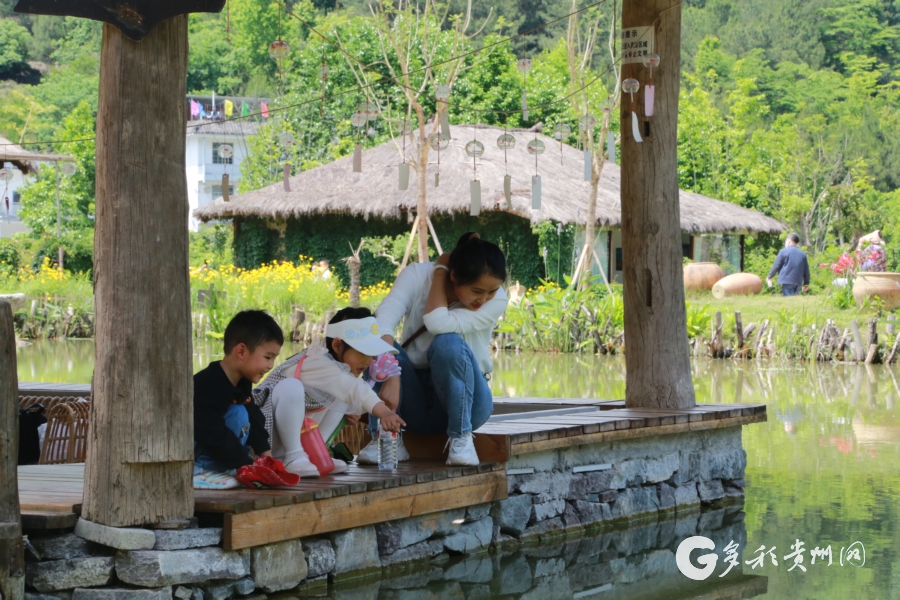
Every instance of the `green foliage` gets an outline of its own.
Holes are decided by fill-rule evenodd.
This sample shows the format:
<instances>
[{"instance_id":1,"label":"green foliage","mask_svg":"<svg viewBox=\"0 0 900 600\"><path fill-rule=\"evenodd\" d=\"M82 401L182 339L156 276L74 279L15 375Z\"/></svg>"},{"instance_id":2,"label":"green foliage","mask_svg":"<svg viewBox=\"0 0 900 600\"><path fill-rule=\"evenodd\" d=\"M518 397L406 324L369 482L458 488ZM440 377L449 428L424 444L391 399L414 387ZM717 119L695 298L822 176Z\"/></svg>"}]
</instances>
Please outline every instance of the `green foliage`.
<instances>
[{"instance_id":1,"label":"green foliage","mask_svg":"<svg viewBox=\"0 0 900 600\"><path fill-rule=\"evenodd\" d=\"M205 226L198 231L189 231L190 243L189 249L190 255L190 264L193 268L205 264L215 267L228 264L233 264L233 248L234 244L233 235L233 228L230 224L217 223Z\"/></svg>"},{"instance_id":2,"label":"green foliage","mask_svg":"<svg viewBox=\"0 0 900 600\"><path fill-rule=\"evenodd\" d=\"M574 267L573 263L575 252L575 226L571 224L565 226L551 221L547 221L534 226L533 230L537 234L539 250L543 261L548 280L560 284L564 283L566 274L571 274Z\"/></svg>"},{"instance_id":3,"label":"green foliage","mask_svg":"<svg viewBox=\"0 0 900 600\"><path fill-rule=\"evenodd\" d=\"M7 272L15 271L19 268L21 260L19 249L12 239L8 238L0 238L0 272Z\"/></svg>"},{"instance_id":4,"label":"green foliage","mask_svg":"<svg viewBox=\"0 0 900 600\"><path fill-rule=\"evenodd\" d=\"M685 302L686 310L687 330L689 339L694 339L698 336L709 332L712 318L712 314L708 305L698 306L689 302Z\"/></svg>"},{"instance_id":5,"label":"green foliage","mask_svg":"<svg viewBox=\"0 0 900 600\"><path fill-rule=\"evenodd\" d=\"M832 286L832 290L829 296L829 300L834 307L841 310L847 310L853 308L855 305L855 300L852 293L852 281L848 281L844 286Z\"/></svg>"},{"instance_id":6,"label":"green foliage","mask_svg":"<svg viewBox=\"0 0 900 600\"><path fill-rule=\"evenodd\" d=\"M62 247L64 251L64 266L66 270L75 273L84 273L90 275L93 269L93 230L77 230L65 233L61 238L52 237L42 238L35 244L31 268L36 271L40 269L42 264L47 261L54 265L58 265L58 248Z\"/></svg>"},{"instance_id":7,"label":"green foliage","mask_svg":"<svg viewBox=\"0 0 900 600\"><path fill-rule=\"evenodd\" d=\"M28 30L11 19L0 19L0 79L11 77L17 71L27 66L26 62L28 58L28 48L31 36Z\"/></svg>"},{"instance_id":8,"label":"green foliage","mask_svg":"<svg viewBox=\"0 0 900 600\"><path fill-rule=\"evenodd\" d=\"M95 144L92 138L95 127L94 113L87 101L82 101L65 120L56 134L60 140L88 139L89 141L61 145L60 151L75 157L76 173L69 177L59 174L59 190L61 218L64 231L75 232L93 229L95 182L95 171L94 166ZM30 180L22 190L22 207L19 213L23 221L30 229L33 236L38 237L56 235L57 223L56 189L57 171L51 166L44 166L36 179Z\"/></svg>"},{"instance_id":9,"label":"green foliage","mask_svg":"<svg viewBox=\"0 0 900 600\"><path fill-rule=\"evenodd\" d=\"M275 260L275 235L266 225L264 220L252 217L244 219L235 219L234 262L236 267L246 269L253 269Z\"/></svg>"}]
</instances>

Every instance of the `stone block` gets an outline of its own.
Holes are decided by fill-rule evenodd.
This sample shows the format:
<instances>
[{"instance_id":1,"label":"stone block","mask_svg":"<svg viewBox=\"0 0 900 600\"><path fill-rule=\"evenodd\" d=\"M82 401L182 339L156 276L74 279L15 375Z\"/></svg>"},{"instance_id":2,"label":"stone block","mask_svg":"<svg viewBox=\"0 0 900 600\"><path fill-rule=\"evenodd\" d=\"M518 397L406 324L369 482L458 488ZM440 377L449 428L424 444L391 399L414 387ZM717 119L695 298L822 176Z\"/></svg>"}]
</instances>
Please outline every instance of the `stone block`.
<instances>
[{"instance_id":1,"label":"stone block","mask_svg":"<svg viewBox=\"0 0 900 600\"><path fill-rule=\"evenodd\" d=\"M582 525L588 527L607 521L611 520L612 516L609 504L603 503L597 503L582 501L573 501L573 507Z\"/></svg>"},{"instance_id":2,"label":"stone block","mask_svg":"<svg viewBox=\"0 0 900 600\"><path fill-rule=\"evenodd\" d=\"M613 476L610 485L611 489L621 489L633 486L642 485L645 481L645 475L647 468L645 459L630 459L619 462L613 466Z\"/></svg>"},{"instance_id":3,"label":"stone block","mask_svg":"<svg viewBox=\"0 0 900 600\"><path fill-rule=\"evenodd\" d=\"M481 584L490 583L493 578L494 572L493 561L491 557L484 554L469 556L464 560L456 563L450 567L443 571L443 579L451 581L458 581L462 583Z\"/></svg>"},{"instance_id":4,"label":"stone block","mask_svg":"<svg viewBox=\"0 0 900 600\"><path fill-rule=\"evenodd\" d=\"M308 566L307 578L311 579L331 573L335 566L336 555L330 541L323 539L311 539L302 541L302 547Z\"/></svg>"},{"instance_id":5,"label":"stone block","mask_svg":"<svg viewBox=\"0 0 900 600\"><path fill-rule=\"evenodd\" d=\"M404 548L399 549L389 555L385 555L381 557L381 563L383 567L389 567L410 562L430 559L444 551L444 541L450 538L432 538Z\"/></svg>"},{"instance_id":6,"label":"stone block","mask_svg":"<svg viewBox=\"0 0 900 600\"><path fill-rule=\"evenodd\" d=\"M565 534L565 528L561 518L558 517L540 522L527 528L520 538L524 541L541 541L560 536Z\"/></svg>"},{"instance_id":7,"label":"stone block","mask_svg":"<svg viewBox=\"0 0 900 600\"><path fill-rule=\"evenodd\" d=\"M710 480L715 479L722 479L729 480L740 479L744 477L746 466L746 452L739 446L728 451L715 453L710 456L708 462L708 477Z\"/></svg>"},{"instance_id":8,"label":"stone block","mask_svg":"<svg viewBox=\"0 0 900 600\"><path fill-rule=\"evenodd\" d=\"M336 557L334 572L335 578L346 579L364 575L372 570L381 568L381 561L379 555L375 528L371 526L366 526L338 532L329 535Z\"/></svg>"},{"instance_id":9,"label":"stone block","mask_svg":"<svg viewBox=\"0 0 900 600\"><path fill-rule=\"evenodd\" d=\"M531 516L533 505L531 496L524 494L511 496L504 500L494 503L491 511L491 515L496 525L499 526L501 533L518 537L524 532Z\"/></svg>"},{"instance_id":10,"label":"stone block","mask_svg":"<svg viewBox=\"0 0 900 600\"><path fill-rule=\"evenodd\" d=\"M710 481L699 483L697 487L698 489L698 494L702 503L710 503L723 498L725 494L723 486L720 480L715 479Z\"/></svg>"},{"instance_id":11,"label":"stone block","mask_svg":"<svg viewBox=\"0 0 900 600\"><path fill-rule=\"evenodd\" d=\"M107 548L94 544L81 537L71 533L62 535L46 537L35 537L29 536L29 540L40 555L43 561L63 560L103 556L110 556L112 551Z\"/></svg>"},{"instance_id":12,"label":"stone block","mask_svg":"<svg viewBox=\"0 0 900 600\"><path fill-rule=\"evenodd\" d=\"M480 520L489 515L491 510L491 503L478 504L480 505L471 506L466 509L466 519L473 521Z\"/></svg>"},{"instance_id":13,"label":"stone block","mask_svg":"<svg viewBox=\"0 0 900 600\"><path fill-rule=\"evenodd\" d=\"M614 469L606 469L599 471L594 471L583 473L573 474L570 483L567 499L572 500L588 500L590 495L611 489L611 486L615 477L615 473Z\"/></svg>"},{"instance_id":14,"label":"stone block","mask_svg":"<svg viewBox=\"0 0 900 600\"><path fill-rule=\"evenodd\" d=\"M216 547L173 551L120 551L115 560L116 575L123 582L138 586L151 587L205 582L215 579L237 579L250 575L250 567L248 558L237 552L227 552Z\"/></svg>"},{"instance_id":15,"label":"stone block","mask_svg":"<svg viewBox=\"0 0 900 600\"><path fill-rule=\"evenodd\" d=\"M688 482L680 485L674 489L675 493L676 508L678 510L698 505L700 504L700 498L697 491L697 484L694 482Z\"/></svg>"},{"instance_id":16,"label":"stone block","mask_svg":"<svg viewBox=\"0 0 900 600\"><path fill-rule=\"evenodd\" d=\"M572 532L582 530L584 529L574 508L571 504L567 504L562 516L563 524L568 532Z\"/></svg>"},{"instance_id":17,"label":"stone block","mask_svg":"<svg viewBox=\"0 0 900 600\"><path fill-rule=\"evenodd\" d=\"M703 466L703 455L699 452L682 451L680 454L680 465L675 477L675 483L680 485L690 481L696 481L701 477Z\"/></svg>"},{"instance_id":18,"label":"stone block","mask_svg":"<svg viewBox=\"0 0 900 600\"><path fill-rule=\"evenodd\" d=\"M722 528L725 514L724 509L719 509L715 510L710 510L701 513L698 523L699 535L704 535L708 537Z\"/></svg>"},{"instance_id":19,"label":"stone block","mask_svg":"<svg viewBox=\"0 0 900 600\"><path fill-rule=\"evenodd\" d=\"M597 494L596 502L605 503L610 503L615 501L618 497L618 490L607 490Z\"/></svg>"},{"instance_id":20,"label":"stone block","mask_svg":"<svg viewBox=\"0 0 900 600\"><path fill-rule=\"evenodd\" d=\"M173 594L174 597L180 600L186 600L191 597L193 591L189 588L181 586L178 586L175 590Z\"/></svg>"},{"instance_id":21,"label":"stone block","mask_svg":"<svg viewBox=\"0 0 900 600\"><path fill-rule=\"evenodd\" d=\"M576 476L569 471L555 471L540 471L533 474L517 477L516 491L541 497L541 503L555 499L565 499L569 492L572 478Z\"/></svg>"},{"instance_id":22,"label":"stone block","mask_svg":"<svg viewBox=\"0 0 900 600\"><path fill-rule=\"evenodd\" d=\"M566 501L562 499L558 499L547 502L533 504L533 509L532 522L538 522L559 516L565 511Z\"/></svg>"},{"instance_id":23,"label":"stone block","mask_svg":"<svg viewBox=\"0 0 900 600\"><path fill-rule=\"evenodd\" d=\"M659 510L659 500L656 486L651 485L638 487L632 490L632 496L635 516L645 516L651 513L656 514Z\"/></svg>"},{"instance_id":24,"label":"stone block","mask_svg":"<svg viewBox=\"0 0 900 600\"><path fill-rule=\"evenodd\" d=\"M237 595L244 596L251 595L256 589L256 582L252 578L247 577L234 581L234 591Z\"/></svg>"},{"instance_id":25,"label":"stone block","mask_svg":"<svg viewBox=\"0 0 900 600\"><path fill-rule=\"evenodd\" d=\"M228 600L234 596L234 581L228 580L216 580L201 585L205 598L209 600Z\"/></svg>"},{"instance_id":26,"label":"stone block","mask_svg":"<svg viewBox=\"0 0 900 600\"><path fill-rule=\"evenodd\" d=\"M415 544L428 539L433 536L445 536L456 532L459 526L453 522L465 519L466 509L456 509L382 523L375 525L379 553L383 555L392 553L399 549Z\"/></svg>"},{"instance_id":27,"label":"stone block","mask_svg":"<svg viewBox=\"0 0 900 600\"><path fill-rule=\"evenodd\" d=\"M674 452L658 458L645 459L644 483L649 484L657 483L669 480L680 467L680 458L679 453Z\"/></svg>"},{"instance_id":28,"label":"stone block","mask_svg":"<svg viewBox=\"0 0 900 600\"><path fill-rule=\"evenodd\" d=\"M476 584L468 587L465 598L467 600L492 600L492 596L490 588L488 585L480 584Z\"/></svg>"},{"instance_id":29,"label":"stone block","mask_svg":"<svg viewBox=\"0 0 900 600\"><path fill-rule=\"evenodd\" d=\"M660 483L656 485L659 506L659 510L664 511L670 511L674 510L676 505L675 490L673 487L665 483Z\"/></svg>"},{"instance_id":30,"label":"stone block","mask_svg":"<svg viewBox=\"0 0 900 600\"><path fill-rule=\"evenodd\" d=\"M257 586L267 593L272 593L289 589L297 586L307 575L308 571L301 541L297 539L251 548L251 575Z\"/></svg>"},{"instance_id":31,"label":"stone block","mask_svg":"<svg viewBox=\"0 0 900 600\"><path fill-rule=\"evenodd\" d=\"M57 591L51 594L46 594L27 592L26 591L24 596L25 600L71 600L72 594L72 590L60 590L62 591Z\"/></svg>"},{"instance_id":32,"label":"stone block","mask_svg":"<svg viewBox=\"0 0 900 600\"><path fill-rule=\"evenodd\" d=\"M178 550L213 546L217 546L221 543L222 537L222 532L221 528L192 528L194 529L171 530L157 530L154 532L155 536L155 541L154 550Z\"/></svg>"},{"instance_id":33,"label":"stone block","mask_svg":"<svg viewBox=\"0 0 900 600\"><path fill-rule=\"evenodd\" d=\"M725 500L731 503L739 502L743 501L745 495L743 489L734 486L728 485L724 485L724 496Z\"/></svg>"},{"instance_id":34,"label":"stone block","mask_svg":"<svg viewBox=\"0 0 900 600\"><path fill-rule=\"evenodd\" d=\"M517 553L511 561L502 561L498 574L490 583L491 591L494 597L504 596L517 597L531 588L533 583L533 575L531 567L523 554Z\"/></svg>"},{"instance_id":35,"label":"stone block","mask_svg":"<svg viewBox=\"0 0 900 600\"><path fill-rule=\"evenodd\" d=\"M94 589L83 589L79 588L75 589L72 596L72 600L172 600L173 596L173 592L171 586L154 589L128 589L116 588Z\"/></svg>"},{"instance_id":36,"label":"stone block","mask_svg":"<svg viewBox=\"0 0 900 600\"><path fill-rule=\"evenodd\" d=\"M156 538L153 531L137 528L122 528L105 526L79 518L75 528L75 535L90 541L119 550L148 550L153 548L156 542Z\"/></svg>"},{"instance_id":37,"label":"stone block","mask_svg":"<svg viewBox=\"0 0 900 600\"><path fill-rule=\"evenodd\" d=\"M203 591L199 588L193 588L192 593L192 600L204 600L204 595Z\"/></svg>"},{"instance_id":38,"label":"stone block","mask_svg":"<svg viewBox=\"0 0 900 600\"><path fill-rule=\"evenodd\" d=\"M451 552L462 553L471 553L484 549L490 544L492 536L493 524L491 517L486 517L481 520L461 525L459 532L444 538L444 548Z\"/></svg>"},{"instance_id":39,"label":"stone block","mask_svg":"<svg viewBox=\"0 0 900 600\"><path fill-rule=\"evenodd\" d=\"M26 583L40 592L50 592L85 587L91 587L107 585L112 578L115 566L115 559L111 557L94 557L33 563L26 566Z\"/></svg>"},{"instance_id":40,"label":"stone block","mask_svg":"<svg viewBox=\"0 0 900 600\"><path fill-rule=\"evenodd\" d=\"M738 479L726 480L725 483L734 487L742 489L746 488L746 482L744 478L740 478Z\"/></svg>"}]
</instances>

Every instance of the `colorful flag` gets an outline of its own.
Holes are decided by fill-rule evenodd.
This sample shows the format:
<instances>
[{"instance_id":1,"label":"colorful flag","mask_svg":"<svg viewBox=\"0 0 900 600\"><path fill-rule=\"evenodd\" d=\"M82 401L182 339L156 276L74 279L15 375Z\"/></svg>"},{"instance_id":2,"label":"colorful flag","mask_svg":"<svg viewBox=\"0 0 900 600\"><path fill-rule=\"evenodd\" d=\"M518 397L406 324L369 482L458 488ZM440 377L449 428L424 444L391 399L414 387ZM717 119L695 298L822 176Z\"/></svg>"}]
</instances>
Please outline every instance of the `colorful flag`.
<instances>
[{"instance_id":1,"label":"colorful flag","mask_svg":"<svg viewBox=\"0 0 900 600\"><path fill-rule=\"evenodd\" d=\"M269 118L269 112L267 104L265 102L261 102L261 111L264 118Z\"/></svg>"},{"instance_id":2,"label":"colorful flag","mask_svg":"<svg viewBox=\"0 0 900 600\"><path fill-rule=\"evenodd\" d=\"M242 103L241 116L245 117L249 115L249 105L245 102Z\"/></svg>"},{"instance_id":3,"label":"colorful flag","mask_svg":"<svg viewBox=\"0 0 900 600\"><path fill-rule=\"evenodd\" d=\"M198 116L200 113L200 106L196 101L192 100L191 101L191 116Z\"/></svg>"},{"instance_id":4,"label":"colorful flag","mask_svg":"<svg viewBox=\"0 0 900 600\"><path fill-rule=\"evenodd\" d=\"M226 117L228 117L232 116L234 108L234 102L230 100L226 99L225 102L225 113Z\"/></svg>"}]
</instances>

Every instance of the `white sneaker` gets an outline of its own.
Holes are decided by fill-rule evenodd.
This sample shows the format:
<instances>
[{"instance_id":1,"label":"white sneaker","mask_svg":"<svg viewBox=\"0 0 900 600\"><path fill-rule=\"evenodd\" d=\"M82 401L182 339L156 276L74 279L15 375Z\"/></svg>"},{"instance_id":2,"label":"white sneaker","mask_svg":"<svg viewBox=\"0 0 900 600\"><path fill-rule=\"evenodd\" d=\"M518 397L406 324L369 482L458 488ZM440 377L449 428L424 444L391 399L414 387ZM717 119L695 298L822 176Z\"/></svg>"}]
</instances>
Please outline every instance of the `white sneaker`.
<instances>
[{"instance_id":1,"label":"white sneaker","mask_svg":"<svg viewBox=\"0 0 900 600\"><path fill-rule=\"evenodd\" d=\"M375 438L369 444L360 451L356 458L356 464L378 465L378 444ZM402 436L400 436L397 450L398 462L402 462L410 460L410 456L404 444Z\"/></svg>"},{"instance_id":2,"label":"white sneaker","mask_svg":"<svg viewBox=\"0 0 900 600\"><path fill-rule=\"evenodd\" d=\"M445 464L453 466L476 466L480 464L478 456L474 446L473 436L470 432L459 437L448 438L448 444L450 447L448 458Z\"/></svg>"},{"instance_id":3,"label":"white sneaker","mask_svg":"<svg viewBox=\"0 0 900 600\"><path fill-rule=\"evenodd\" d=\"M319 475L318 469L310 462L307 456L302 456L302 457L295 459L289 463L285 464L285 470L298 475L302 478L314 477L318 477Z\"/></svg>"},{"instance_id":4,"label":"white sneaker","mask_svg":"<svg viewBox=\"0 0 900 600\"><path fill-rule=\"evenodd\" d=\"M349 470L348 464L344 461L339 459L333 459L334 469L328 474L331 475L345 473Z\"/></svg>"},{"instance_id":5,"label":"white sneaker","mask_svg":"<svg viewBox=\"0 0 900 600\"><path fill-rule=\"evenodd\" d=\"M245 487L235 477L227 473L208 471L197 474L193 476L193 488L201 490L220 490L235 489Z\"/></svg>"}]
</instances>

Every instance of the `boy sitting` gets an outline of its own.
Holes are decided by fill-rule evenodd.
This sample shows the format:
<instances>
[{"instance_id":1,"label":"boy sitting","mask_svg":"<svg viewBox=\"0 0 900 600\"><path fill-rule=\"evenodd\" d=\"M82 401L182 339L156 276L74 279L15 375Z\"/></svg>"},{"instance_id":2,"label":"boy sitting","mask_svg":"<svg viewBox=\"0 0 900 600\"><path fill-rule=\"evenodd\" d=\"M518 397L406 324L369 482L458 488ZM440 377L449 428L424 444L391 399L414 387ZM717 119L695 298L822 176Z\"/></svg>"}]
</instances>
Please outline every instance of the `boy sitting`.
<instances>
[{"instance_id":1,"label":"boy sitting","mask_svg":"<svg viewBox=\"0 0 900 600\"><path fill-rule=\"evenodd\" d=\"M229 489L243 487L235 476L237 468L253 464L249 449L259 456L272 456L264 417L260 409L251 399L252 384L259 382L266 373L271 370L284 342L282 330L271 316L260 310L246 310L237 314L226 327L224 334L224 357L194 375L194 432L195 446L194 487L198 489Z\"/></svg>"}]
</instances>

